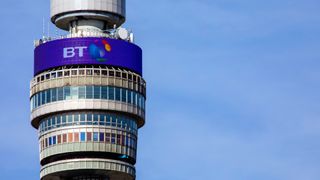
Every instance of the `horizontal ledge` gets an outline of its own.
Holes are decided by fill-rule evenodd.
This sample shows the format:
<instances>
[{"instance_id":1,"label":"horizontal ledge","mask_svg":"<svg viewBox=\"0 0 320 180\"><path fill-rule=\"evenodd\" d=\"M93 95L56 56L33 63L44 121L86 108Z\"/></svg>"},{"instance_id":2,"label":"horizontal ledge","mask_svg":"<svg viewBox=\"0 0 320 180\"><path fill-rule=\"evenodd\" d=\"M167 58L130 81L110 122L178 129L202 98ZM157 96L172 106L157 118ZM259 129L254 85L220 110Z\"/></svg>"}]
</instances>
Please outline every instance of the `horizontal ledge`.
<instances>
[{"instance_id":1,"label":"horizontal ledge","mask_svg":"<svg viewBox=\"0 0 320 180\"><path fill-rule=\"evenodd\" d=\"M91 171L98 175L106 175L111 178L119 179L124 178L128 180L135 180L135 169L133 165L124 162L113 160L87 158L83 159L63 160L48 164L42 167L40 173L41 180L50 180L51 178L69 175L73 173L78 174L82 173L85 171Z\"/></svg>"},{"instance_id":2,"label":"horizontal ledge","mask_svg":"<svg viewBox=\"0 0 320 180\"><path fill-rule=\"evenodd\" d=\"M145 124L145 111L139 108L129 104L125 103L108 100L86 99L76 100L67 100L46 104L41 106L32 111L31 116L31 122L32 126L38 129L41 118L48 115L70 111L94 110L103 111L110 111L114 112L125 113L124 115L128 115L133 117L137 119L137 123L139 128Z\"/></svg>"}]
</instances>

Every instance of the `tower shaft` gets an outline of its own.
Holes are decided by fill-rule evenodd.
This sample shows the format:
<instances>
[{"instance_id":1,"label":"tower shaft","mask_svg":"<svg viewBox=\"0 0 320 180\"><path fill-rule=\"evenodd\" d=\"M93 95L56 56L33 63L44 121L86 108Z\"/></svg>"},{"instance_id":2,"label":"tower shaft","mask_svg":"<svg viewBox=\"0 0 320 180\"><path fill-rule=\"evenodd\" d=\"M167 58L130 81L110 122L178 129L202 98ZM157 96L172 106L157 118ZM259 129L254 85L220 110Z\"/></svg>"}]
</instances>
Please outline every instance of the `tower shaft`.
<instances>
[{"instance_id":1,"label":"tower shaft","mask_svg":"<svg viewBox=\"0 0 320 180\"><path fill-rule=\"evenodd\" d=\"M58 28L70 32L66 37L56 38L47 38L36 41L34 64L34 77L31 81L30 90L31 112L31 125L38 130L39 137L40 159L41 168L40 175L40 180L134 180L136 176L134 166L136 162L138 131L145 123L146 83L142 76L142 49L134 44L132 36L129 31L120 27L125 21L125 0L51 0L51 20Z\"/></svg>"}]
</instances>

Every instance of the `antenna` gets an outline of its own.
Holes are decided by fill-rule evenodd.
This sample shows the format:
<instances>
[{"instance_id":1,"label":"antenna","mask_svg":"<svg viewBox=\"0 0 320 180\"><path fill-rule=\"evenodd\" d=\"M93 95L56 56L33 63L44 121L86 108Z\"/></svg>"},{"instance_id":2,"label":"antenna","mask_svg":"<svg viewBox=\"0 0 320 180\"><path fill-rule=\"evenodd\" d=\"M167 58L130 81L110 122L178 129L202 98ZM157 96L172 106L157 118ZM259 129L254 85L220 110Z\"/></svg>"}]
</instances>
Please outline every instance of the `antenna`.
<instances>
[{"instance_id":1,"label":"antenna","mask_svg":"<svg viewBox=\"0 0 320 180\"><path fill-rule=\"evenodd\" d=\"M42 36L44 39L45 35L45 20L43 16L43 18L42 21L43 19L42 26L43 26L42 29L43 29Z\"/></svg>"},{"instance_id":2,"label":"antenna","mask_svg":"<svg viewBox=\"0 0 320 180\"><path fill-rule=\"evenodd\" d=\"M55 28L55 36L57 37L59 33L58 34L58 30L59 29Z\"/></svg>"},{"instance_id":3,"label":"antenna","mask_svg":"<svg viewBox=\"0 0 320 180\"><path fill-rule=\"evenodd\" d=\"M50 36L50 23L48 21L47 26L47 35L49 39Z\"/></svg>"}]
</instances>

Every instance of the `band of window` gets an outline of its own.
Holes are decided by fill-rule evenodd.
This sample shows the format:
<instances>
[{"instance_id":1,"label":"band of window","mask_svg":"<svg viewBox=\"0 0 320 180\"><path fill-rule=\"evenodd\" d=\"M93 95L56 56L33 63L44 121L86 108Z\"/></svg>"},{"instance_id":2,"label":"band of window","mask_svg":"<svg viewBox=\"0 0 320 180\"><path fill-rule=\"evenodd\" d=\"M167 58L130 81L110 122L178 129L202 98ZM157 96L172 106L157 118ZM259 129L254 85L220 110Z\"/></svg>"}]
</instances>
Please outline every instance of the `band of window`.
<instances>
[{"instance_id":1,"label":"band of window","mask_svg":"<svg viewBox=\"0 0 320 180\"><path fill-rule=\"evenodd\" d=\"M46 118L40 122L39 131L40 135L48 131L50 131L59 128L71 126L80 126L78 125L95 126L111 127L114 129L118 129L125 130L134 134L137 134L137 124L134 119L133 119L123 116L108 113L104 113L80 112L72 112L74 113L69 113L51 116Z\"/></svg>"},{"instance_id":2,"label":"band of window","mask_svg":"<svg viewBox=\"0 0 320 180\"><path fill-rule=\"evenodd\" d=\"M145 108L145 97L139 93L131 90L117 87L107 86L64 86L66 87L48 89L40 92L36 94L31 97L31 111L45 104L54 102L58 101L78 99L96 99L109 100L118 101L134 105L144 110Z\"/></svg>"},{"instance_id":3,"label":"band of window","mask_svg":"<svg viewBox=\"0 0 320 180\"><path fill-rule=\"evenodd\" d=\"M86 132L80 131L82 132L76 132L64 133L51 136L47 137L47 136L40 138L40 151L42 151L46 149L57 145L69 143L86 143L90 142L97 143L102 143L118 145L134 150L134 152L136 152L137 144L137 138L133 135L129 133L118 131L118 133L112 132Z\"/></svg>"},{"instance_id":4,"label":"band of window","mask_svg":"<svg viewBox=\"0 0 320 180\"><path fill-rule=\"evenodd\" d=\"M61 86L65 84L69 84L73 86L84 85L114 85L120 87L131 89L139 92L145 95L146 89L146 84L143 78L137 74L124 70L120 69L108 68L109 67L103 68L97 68L89 66L90 67L79 68L65 68L42 73L33 78L30 84L30 94L32 95L42 90L46 89L46 87L52 87L50 88Z\"/></svg>"}]
</instances>

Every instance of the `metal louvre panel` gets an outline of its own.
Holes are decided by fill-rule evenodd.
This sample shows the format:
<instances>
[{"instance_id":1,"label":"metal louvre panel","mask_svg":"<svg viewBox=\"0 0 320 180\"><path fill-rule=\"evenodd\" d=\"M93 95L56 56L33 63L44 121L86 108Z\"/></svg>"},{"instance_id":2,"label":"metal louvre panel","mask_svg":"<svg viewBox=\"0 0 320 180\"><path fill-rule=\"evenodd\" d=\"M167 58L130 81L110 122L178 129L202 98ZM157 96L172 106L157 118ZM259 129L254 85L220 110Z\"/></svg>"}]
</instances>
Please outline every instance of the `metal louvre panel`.
<instances>
[{"instance_id":1,"label":"metal louvre panel","mask_svg":"<svg viewBox=\"0 0 320 180\"><path fill-rule=\"evenodd\" d=\"M103 11L110 12L116 14L118 14L124 17L125 15L125 0L51 0L51 17L53 17L59 14L64 13L83 10L86 11L90 10L91 11Z\"/></svg>"}]
</instances>

